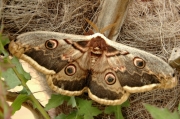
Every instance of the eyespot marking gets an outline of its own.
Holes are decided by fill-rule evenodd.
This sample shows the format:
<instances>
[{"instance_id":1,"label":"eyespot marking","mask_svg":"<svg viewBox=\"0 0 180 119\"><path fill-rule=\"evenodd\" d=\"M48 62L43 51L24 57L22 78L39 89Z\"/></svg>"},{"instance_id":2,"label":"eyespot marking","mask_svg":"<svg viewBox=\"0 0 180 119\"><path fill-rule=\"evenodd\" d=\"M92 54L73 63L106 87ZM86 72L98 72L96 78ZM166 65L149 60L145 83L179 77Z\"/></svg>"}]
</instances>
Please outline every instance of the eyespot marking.
<instances>
[{"instance_id":1,"label":"eyespot marking","mask_svg":"<svg viewBox=\"0 0 180 119\"><path fill-rule=\"evenodd\" d=\"M68 65L65 69L65 74L69 76L71 76L75 74L76 72L76 66L72 64Z\"/></svg>"},{"instance_id":2,"label":"eyespot marking","mask_svg":"<svg viewBox=\"0 0 180 119\"><path fill-rule=\"evenodd\" d=\"M55 39L51 39L49 40L48 40L45 42L45 46L46 48L51 50L56 48L58 45L58 41Z\"/></svg>"},{"instance_id":3,"label":"eyespot marking","mask_svg":"<svg viewBox=\"0 0 180 119\"><path fill-rule=\"evenodd\" d=\"M106 74L104 79L107 84L110 85L114 84L116 82L116 78L114 74L112 73L108 73Z\"/></svg>"},{"instance_id":4,"label":"eyespot marking","mask_svg":"<svg viewBox=\"0 0 180 119\"><path fill-rule=\"evenodd\" d=\"M137 57L136 56L133 60L134 65L139 68L144 68L146 64L144 60L141 58Z\"/></svg>"}]
</instances>

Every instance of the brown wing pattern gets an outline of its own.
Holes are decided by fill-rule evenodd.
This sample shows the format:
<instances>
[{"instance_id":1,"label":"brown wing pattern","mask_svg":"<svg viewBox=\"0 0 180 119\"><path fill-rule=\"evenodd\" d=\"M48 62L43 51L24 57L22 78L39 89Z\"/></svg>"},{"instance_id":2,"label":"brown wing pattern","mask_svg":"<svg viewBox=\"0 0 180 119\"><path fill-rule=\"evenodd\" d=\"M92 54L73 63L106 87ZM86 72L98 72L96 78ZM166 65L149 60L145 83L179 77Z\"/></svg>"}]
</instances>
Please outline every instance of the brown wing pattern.
<instances>
[{"instance_id":1,"label":"brown wing pattern","mask_svg":"<svg viewBox=\"0 0 180 119\"><path fill-rule=\"evenodd\" d=\"M128 98L130 93L149 91L155 88L162 88L166 89L176 86L177 80L173 75L174 71L169 65L155 56L149 53L133 48L111 41L101 34L97 33L89 36L84 36L52 32L42 31L36 31L23 34L17 37L17 40L10 43L9 48L10 52L17 57L22 59L26 61L39 71L46 74L47 81L52 90L53 90L64 95L74 96L75 95L79 95L86 91L88 92L90 98L102 104L109 105L113 105L122 104Z\"/></svg>"}]
</instances>

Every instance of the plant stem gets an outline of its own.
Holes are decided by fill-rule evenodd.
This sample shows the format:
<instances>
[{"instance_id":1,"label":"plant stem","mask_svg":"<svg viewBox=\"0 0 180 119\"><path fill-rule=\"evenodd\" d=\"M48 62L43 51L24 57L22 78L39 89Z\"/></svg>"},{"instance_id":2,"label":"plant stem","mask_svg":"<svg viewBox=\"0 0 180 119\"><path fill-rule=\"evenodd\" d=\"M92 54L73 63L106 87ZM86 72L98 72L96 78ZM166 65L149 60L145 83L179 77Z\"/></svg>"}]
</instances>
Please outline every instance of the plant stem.
<instances>
[{"instance_id":1,"label":"plant stem","mask_svg":"<svg viewBox=\"0 0 180 119\"><path fill-rule=\"evenodd\" d=\"M36 108L37 108L44 118L45 119L50 119L49 115L47 113L37 100L32 93L30 93L29 98L30 96L30 100L34 103L32 104L35 104ZM30 90L26 84L25 79L24 81L24 77L20 76L22 75L20 74L19 73L15 67L11 68L13 69L17 76L20 80L22 84L23 87L26 88L27 91L30 92L32 92Z\"/></svg>"},{"instance_id":2,"label":"plant stem","mask_svg":"<svg viewBox=\"0 0 180 119\"><path fill-rule=\"evenodd\" d=\"M118 119L124 119L123 114L122 116L121 105L116 105L118 106L114 106L116 107L115 118Z\"/></svg>"}]
</instances>

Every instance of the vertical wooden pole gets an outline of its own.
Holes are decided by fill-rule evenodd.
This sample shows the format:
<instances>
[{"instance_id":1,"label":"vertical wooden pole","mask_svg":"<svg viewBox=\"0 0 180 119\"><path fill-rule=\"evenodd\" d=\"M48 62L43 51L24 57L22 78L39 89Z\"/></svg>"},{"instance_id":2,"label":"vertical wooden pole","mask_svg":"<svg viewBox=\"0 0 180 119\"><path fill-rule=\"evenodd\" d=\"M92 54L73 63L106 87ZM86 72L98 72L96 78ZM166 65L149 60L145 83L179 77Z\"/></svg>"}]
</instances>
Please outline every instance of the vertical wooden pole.
<instances>
[{"instance_id":1,"label":"vertical wooden pole","mask_svg":"<svg viewBox=\"0 0 180 119\"><path fill-rule=\"evenodd\" d=\"M109 38L110 39L115 41L118 35L119 30L120 30L126 16L129 0L103 0L101 3L102 10L101 11L97 17L95 21L95 23L98 27L99 28L101 29L111 24L115 23L117 24L113 27L109 29L105 32L104 31L105 36Z\"/></svg>"}]
</instances>

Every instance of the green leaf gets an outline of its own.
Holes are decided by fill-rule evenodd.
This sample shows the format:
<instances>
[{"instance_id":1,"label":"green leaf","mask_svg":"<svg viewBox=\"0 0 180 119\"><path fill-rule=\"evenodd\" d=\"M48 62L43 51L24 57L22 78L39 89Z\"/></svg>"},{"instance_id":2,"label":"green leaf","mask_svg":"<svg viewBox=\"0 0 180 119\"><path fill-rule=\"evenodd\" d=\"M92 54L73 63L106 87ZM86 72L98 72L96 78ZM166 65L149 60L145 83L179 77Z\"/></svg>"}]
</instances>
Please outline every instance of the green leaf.
<instances>
[{"instance_id":1,"label":"green leaf","mask_svg":"<svg viewBox=\"0 0 180 119\"><path fill-rule=\"evenodd\" d=\"M104 113L109 114L111 114L115 112L116 110L115 111L116 107L114 106L107 106L104 111Z\"/></svg>"},{"instance_id":2,"label":"green leaf","mask_svg":"<svg viewBox=\"0 0 180 119\"><path fill-rule=\"evenodd\" d=\"M7 38L9 37L3 36L0 35L1 39L0 37L3 47L4 46L10 43L10 40Z\"/></svg>"},{"instance_id":3,"label":"green leaf","mask_svg":"<svg viewBox=\"0 0 180 119\"><path fill-rule=\"evenodd\" d=\"M121 104L121 107L129 107L130 105L130 104L129 100L126 100L125 102Z\"/></svg>"},{"instance_id":4,"label":"green leaf","mask_svg":"<svg viewBox=\"0 0 180 119\"><path fill-rule=\"evenodd\" d=\"M172 113L167 109L165 108L160 108L147 104L143 104L145 107L149 112L154 119L180 119L180 116L177 111L176 111Z\"/></svg>"},{"instance_id":5,"label":"green leaf","mask_svg":"<svg viewBox=\"0 0 180 119\"><path fill-rule=\"evenodd\" d=\"M82 116L78 116L77 113L77 111L74 111L70 113L71 114L66 115L62 113L53 119L83 119Z\"/></svg>"},{"instance_id":6,"label":"green leaf","mask_svg":"<svg viewBox=\"0 0 180 119\"><path fill-rule=\"evenodd\" d=\"M67 119L67 115L66 115L62 113L60 114L56 117L53 119Z\"/></svg>"},{"instance_id":7,"label":"green leaf","mask_svg":"<svg viewBox=\"0 0 180 119\"><path fill-rule=\"evenodd\" d=\"M10 41L8 40L4 40L4 37L3 39L1 32L0 35L0 54L3 53L5 58L6 57L10 54L4 49L4 45L5 45Z\"/></svg>"},{"instance_id":8,"label":"green leaf","mask_svg":"<svg viewBox=\"0 0 180 119\"><path fill-rule=\"evenodd\" d=\"M6 57L0 57L0 72L3 72L10 68L14 67L15 66L7 61L8 59L8 57L4 58Z\"/></svg>"},{"instance_id":9,"label":"green leaf","mask_svg":"<svg viewBox=\"0 0 180 119\"><path fill-rule=\"evenodd\" d=\"M3 35L0 33L0 41L2 44L2 46L4 46L10 43L10 41L8 37Z\"/></svg>"},{"instance_id":10,"label":"green leaf","mask_svg":"<svg viewBox=\"0 0 180 119\"><path fill-rule=\"evenodd\" d=\"M9 55L9 54L6 50L2 50L1 52L0 50L0 53L4 54L4 57L8 57Z\"/></svg>"},{"instance_id":11,"label":"green leaf","mask_svg":"<svg viewBox=\"0 0 180 119\"><path fill-rule=\"evenodd\" d=\"M178 111L180 114L180 103L178 106Z\"/></svg>"},{"instance_id":12,"label":"green leaf","mask_svg":"<svg viewBox=\"0 0 180 119\"><path fill-rule=\"evenodd\" d=\"M93 107L92 105L92 101L89 101L78 98L76 98L76 100L78 103L78 109L79 109L78 113L79 115L83 115L84 117L84 119L93 119L93 116L96 116L100 114L101 113L102 113L97 107Z\"/></svg>"},{"instance_id":13,"label":"green leaf","mask_svg":"<svg viewBox=\"0 0 180 119\"><path fill-rule=\"evenodd\" d=\"M71 96L70 99L67 104L73 106L71 107L76 107L77 106L76 101L74 96Z\"/></svg>"},{"instance_id":14,"label":"green leaf","mask_svg":"<svg viewBox=\"0 0 180 119\"><path fill-rule=\"evenodd\" d=\"M22 94L26 94L29 95L33 93L25 87L23 87L23 89L18 93Z\"/></svg>"},{"instance_id":15,"label":"green leaf","mask_svg":"<svg viewBox=\"0 0 180 119\"><path fill-rule=\"evenodd\" d=\"M21 84L21 83L18 78L16 74L15 73L12 68L11 68L7 69L7 71L3 72L2 73L2 77L5 79L6 83L9 87L11 89Z\"/></svg>"},{"instance_id":16,"label":"green leaf","mask_svg":"<svg viewBox=\"0 0 180 119\"><path fill-rule=\"evenodd\" d=\"M11 61L16 67L17 71L24 77L25 82L26 82L31 79L31 77L29 73L25 72L21 64L17 58L15 57L13 57Z\"/></svg>"},{"instance_id":17,"label":"green leaf","mask_svg":"<svg viewBox=\"0 0 180 119\"><path fill-rule=\"evenodd\" d=\"M115 118L118 119L124 119L124 118L121 111L122 105L118 105L114 106L109 106L105 108L104 113L109 114L115 113L113 114L115 114Z\"/></svg>"},{"instance_id":18,"label":"green leaf","mask_svg":"<svg viewBox=\"0 0 180 119\"><path fill-rule=\"evenodd\" d=\"M2 34L0 34L0 54L3 50L4 52L4 46L2 42Z\"/></svg>"},{"instance_id":19,"label":"green leaf","mask_svg":"<svg viewBox=\"0 0 180 119\"><path fill-rule=\"evenodd\" d=\"M58 94L52 94L50 100L49 100L47 105L46 103L45 110L50 110L48 109L54 108L60 105L65 101L69 100L70 98L70 97Z\"/></svg>"},{"instance_id":20,"label":"green leaf","mask_svg":"<svg viewBox=\"0 0 180 119\"><path fill-rule=\"evenodd\" d=\"M29 96L25 94L19 94L12 104L11 107L12 105L13 110L13 114L21 108L22 103L28 100L29 100Z\"/></svg>"}]
</instances>

